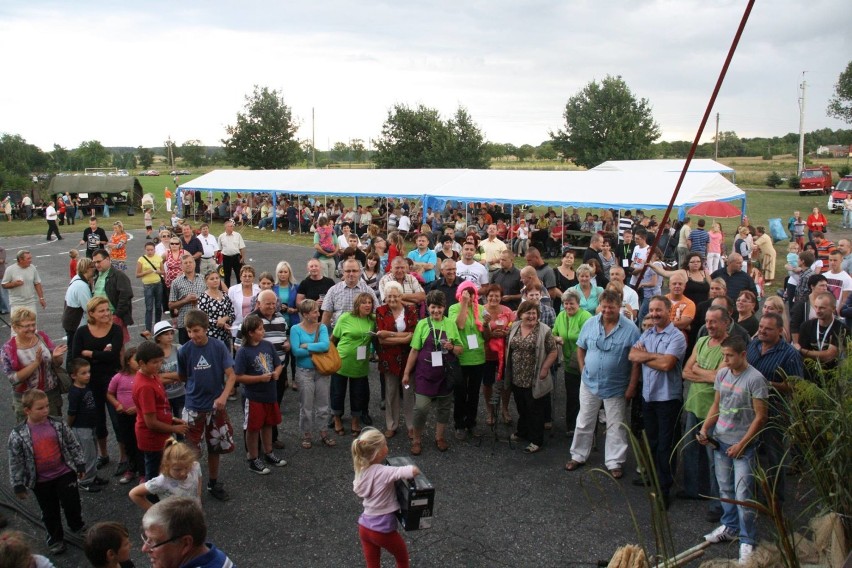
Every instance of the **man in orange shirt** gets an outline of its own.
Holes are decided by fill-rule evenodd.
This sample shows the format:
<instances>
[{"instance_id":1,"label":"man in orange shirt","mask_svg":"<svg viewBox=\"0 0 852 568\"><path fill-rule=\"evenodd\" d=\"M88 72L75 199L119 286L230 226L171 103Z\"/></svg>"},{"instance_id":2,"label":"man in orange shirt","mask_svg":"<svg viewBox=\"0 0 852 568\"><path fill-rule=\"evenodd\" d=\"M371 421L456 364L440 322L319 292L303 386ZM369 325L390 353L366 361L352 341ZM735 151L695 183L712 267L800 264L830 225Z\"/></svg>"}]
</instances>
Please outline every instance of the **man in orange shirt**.
<instances>
[{"instance_id":1,"label":"man in orange shirt","mask_svg":"<svg viewBox=\"0 0 852 568\"><path fill-rule=\"evenodd\" d=\"M696 311L696 307L693 301L683 295L688 277L685 271L679 269L670 277L669 284L670 293L666 296L671 302L670 318L672 323L679 329L685 333L689 331L692 322L695 317Z\"/></svg>"},{"instance_id":2,"label":"man in orange shirt","mask_svg":"<svg viewBox=\"0 0 852 568\"><path fill-rule=\"evenodd\" d=\"M164 189L164 197L166 204L166 208L167 212L171 212L172 210L172 203L171 205L172 198L172 194L169 188L166 186Z\"/></svg>"}]
</instances>

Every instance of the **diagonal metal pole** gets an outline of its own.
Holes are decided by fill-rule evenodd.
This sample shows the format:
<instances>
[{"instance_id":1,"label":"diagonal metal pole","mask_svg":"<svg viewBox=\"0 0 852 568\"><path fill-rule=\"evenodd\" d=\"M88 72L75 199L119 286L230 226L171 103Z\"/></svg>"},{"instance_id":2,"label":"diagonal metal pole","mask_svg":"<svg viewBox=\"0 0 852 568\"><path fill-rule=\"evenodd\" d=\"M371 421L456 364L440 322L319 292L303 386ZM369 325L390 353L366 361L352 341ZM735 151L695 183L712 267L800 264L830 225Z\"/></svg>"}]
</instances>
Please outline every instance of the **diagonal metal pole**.
<instances>
[{"instance_id":1,"label":"diagonal metal pole","mask_svg":"<svg viewBox=\"0 0 852 568\"><path fill-rule=\"evenodd\" d=\"M714 89L707 106L674 190L669 204L661 221L655 237L650 246L648 256L650 260L650 253L656 246L660 239L661 235L683 183L684 179L695 153L705 127L707 123L737 47L755 2L755 0L749 0L742 18L735 35ZM638 274L637 282L640 282L648 265L647 260Z\"/></svg>"}]
</instances>

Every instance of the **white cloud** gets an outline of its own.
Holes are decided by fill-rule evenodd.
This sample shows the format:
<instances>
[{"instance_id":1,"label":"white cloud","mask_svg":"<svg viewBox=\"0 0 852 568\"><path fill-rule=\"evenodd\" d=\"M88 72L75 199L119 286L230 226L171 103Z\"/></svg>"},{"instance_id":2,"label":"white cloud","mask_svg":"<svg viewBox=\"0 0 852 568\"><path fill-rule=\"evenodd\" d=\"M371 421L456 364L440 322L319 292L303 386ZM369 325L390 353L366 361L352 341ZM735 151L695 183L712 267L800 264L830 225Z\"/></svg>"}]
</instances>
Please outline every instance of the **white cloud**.
<instances>
[{"instance_id":1,"label":"white cloud","mask_svg":"<svg viewBox=\"0 0 852 568\"><path fill-rule=\"evenodd\" d=\"M524 2L360 2L321 1L313 3L243 2L153 2L131 8L99 1L64 3L14 0L0 10L0 40L6 86L0 92L0 127L46 149L56 143L75 148L82 140L97 139L107 145L159 145L168 135L179 143L194 138L216 145L255 83L279 89L302 123L300 138L311 137L311 109L316 108L317 145L321 148L340 140L375 137L393 103L426 104L448 115L463 104L492 141L538 144L547 138L547 130L560 128L565 100L591 80L621 74L637 96L649 98L665 139L692 139L744 9L742 1ZM814 0L805 11L797 1L780 0L756 4L713 112L720 112L723 130L736 130L740 136L781 135L798 129L797 86L805 69L809 86L806 128L846 126L825 116L826 103L851 51L849 34L825 33L827 24L846 12L844 0Z\"/></svg>"}]
</instances>

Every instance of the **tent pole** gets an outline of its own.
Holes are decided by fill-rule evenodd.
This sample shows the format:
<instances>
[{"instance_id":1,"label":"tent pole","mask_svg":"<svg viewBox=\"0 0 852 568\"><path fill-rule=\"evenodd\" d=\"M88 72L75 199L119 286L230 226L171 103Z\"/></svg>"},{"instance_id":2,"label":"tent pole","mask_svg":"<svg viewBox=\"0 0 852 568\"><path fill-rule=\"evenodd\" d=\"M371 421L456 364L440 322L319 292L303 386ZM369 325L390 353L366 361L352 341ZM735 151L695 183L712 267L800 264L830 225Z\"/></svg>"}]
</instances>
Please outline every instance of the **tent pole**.
<instances>
[{"instance_id":1,"label":"tent pole","mask_svg":"<svg viewBox=\"0 0 852 568\"><path fill-rule=\"evenodd\" d=\"M560 254L559 258L561 259L565 244L565 235L566 227L564 214L565 210L564 204L561 208L561 218L562 224L561 241Z\"/></svg>"}]
</instances>

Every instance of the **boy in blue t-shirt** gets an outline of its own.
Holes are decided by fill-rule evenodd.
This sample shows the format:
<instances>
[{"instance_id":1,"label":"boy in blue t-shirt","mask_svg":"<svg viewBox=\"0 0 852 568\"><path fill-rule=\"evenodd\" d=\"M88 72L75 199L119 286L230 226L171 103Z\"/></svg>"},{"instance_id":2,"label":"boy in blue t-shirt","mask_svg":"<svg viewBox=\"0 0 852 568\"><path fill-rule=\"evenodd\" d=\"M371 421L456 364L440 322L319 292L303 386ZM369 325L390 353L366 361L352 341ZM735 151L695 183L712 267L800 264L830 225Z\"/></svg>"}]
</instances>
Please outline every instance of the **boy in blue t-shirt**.
<instances>
[{"instance_id":1,"label":"boy in blue t-shirt","mask_svg":"<svg viewBox=\"0 0 852 568\"><path fill-rule=\"evenodd\" d=\"M277 385L283 366L275 349L271 343L263 340L265 333L263 321L259 316L253 314L246 317L242 324L241 331L243 343L236 355L234 368L237 379L243 386L245 415L244 426L249 470L262 476L271 472L264 463L278 467L285 466L286 461L277 457L272 450L272 431L281 421L281 414L277 398ZM262 460L258 457L258 441L262 441L264 456Z\"/></svg>"},{"instance_id":2,"label":"boy in blue t-shirt","mask_svg":"<svg viewBox=\"0 0 852 568\"><path fill-rule=\"evenodd\" d=\"M89 385L91 369L90 364L86 359L77 358L72 360L69 366L73 383L68 392L68 411L67 423L79 442L82 449L86 464L85 474L79 481L80 488L91 493L101 492L100 486L107 485L108 481L97 476L97 459L98 455L95 430L97 423L97 411L94 395Z\"/></svg>"},{"instance_id":3,"label":"boy in blue t-shirt","mask_svg":"<svg viewBox=\"0 0 852 568\"><path fill-rule=\"evenodd\" d=\"M234 363L228 348L222 341L208 336L209 320L207 314L199 310L191 310L185 315L184 323L190 340L178 350L178 375L180 380L186 384L186 400L182 418L189 427L186 442L195 445L200 457L202 438L206 442L208 458L208 492L217 499L227 501L230 497L218 481L220 454L234 452L233 429L226 408L229 393L233 390L236 380L233 368Z\"/></svg>"}]
</instances>

